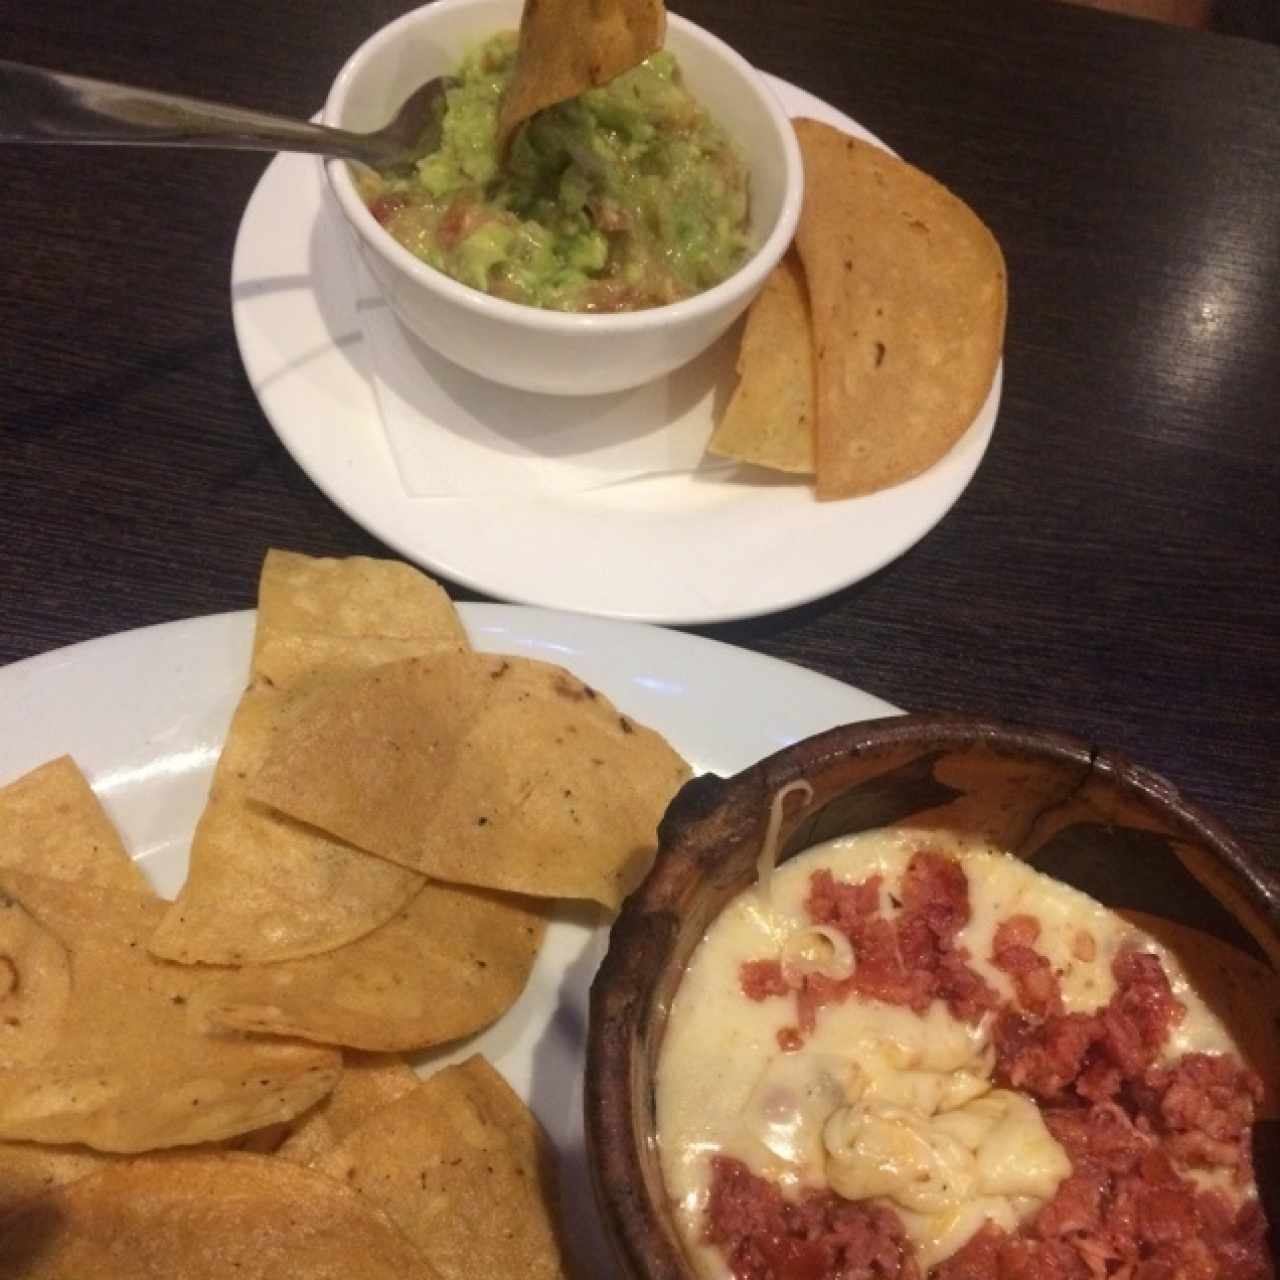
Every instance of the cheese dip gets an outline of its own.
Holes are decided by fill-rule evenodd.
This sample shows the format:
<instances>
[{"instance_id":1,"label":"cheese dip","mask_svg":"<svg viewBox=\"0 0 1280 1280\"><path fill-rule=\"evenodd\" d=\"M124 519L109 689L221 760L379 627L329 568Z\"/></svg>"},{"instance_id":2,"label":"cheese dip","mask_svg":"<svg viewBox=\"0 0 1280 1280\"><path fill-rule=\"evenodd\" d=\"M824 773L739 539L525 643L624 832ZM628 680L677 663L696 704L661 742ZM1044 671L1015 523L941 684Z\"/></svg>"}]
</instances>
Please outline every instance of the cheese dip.
<instances>
[{"instance_id":1,"label":"cheese dip","mask_svg":"<svg viewBox=\"0 0 1280 1280\"><path fill-rule=\"evenodd\" d=\"M1132 1223L1128 1243L1097 1218L1099 1205L1155 1187L1190 1223L1186 1248L1217 1249L1192 1237L1222 1232L1222 1249L1266 1269L1249 1159L1248 1127L1261 1086L1240 1061L1226 1029L1189 986L1172 956L1113 912L1001 851L945 833L889 829L841 838L769 869L720 914L693 955L670 1010L657 1073L657 1132L662 1169L688 1253L704 1277L761 1280L853 1275L894 1279L1019 1274L1010 1257L1037 1275L1074 1275L1105 1226L1108 1246L1148 1259L1154 1247ZM1192 1115L1186 1098L1214 1095L1215 1114ZM1079 1217L1087 1199L1095 1219Z\"/></svg>"}]
</instances>

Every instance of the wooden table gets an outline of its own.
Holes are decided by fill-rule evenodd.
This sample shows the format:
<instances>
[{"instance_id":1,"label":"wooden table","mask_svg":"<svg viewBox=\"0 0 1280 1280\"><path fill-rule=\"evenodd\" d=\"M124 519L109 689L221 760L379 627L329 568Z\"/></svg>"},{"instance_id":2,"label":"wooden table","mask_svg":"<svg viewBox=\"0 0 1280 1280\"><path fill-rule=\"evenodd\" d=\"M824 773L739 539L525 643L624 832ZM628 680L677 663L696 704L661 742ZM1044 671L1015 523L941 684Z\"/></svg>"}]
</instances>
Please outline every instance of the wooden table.
<instances>
[{"instance_id":1,"label":"wooden table","mask_svg":"<svg viewBox=\"0 0 1280 1280\"><path fill-rule=\"evenodd\" d=\"M839 106L972 202L996 231L1008 256L1012 285L1003 408L989 455L959 505L913 550L863 584L788 614L710 629L712 635L837 676L910 709L970 709L1061 728L1124 750L1173 779L1280 867L1280 574L1280 99L1280 50L1267 44L1168 29L1086 9L1024 0L789 0L689 0L680 11L725 37L756 63ZM238 219L267 159L251 154L10 148L0 198L0 336L4 373L0 381L0 663L123 628L251 605L256 571L270 544L318 554L387 553L308 482L269 429L239 366L228 302L229 260ZM335 6L304 0L195 4L0 0L0 46L7 58L301 115L315 111L343 58L364 36L407 6L394 0Z\"/></svg>"}]
</instances>

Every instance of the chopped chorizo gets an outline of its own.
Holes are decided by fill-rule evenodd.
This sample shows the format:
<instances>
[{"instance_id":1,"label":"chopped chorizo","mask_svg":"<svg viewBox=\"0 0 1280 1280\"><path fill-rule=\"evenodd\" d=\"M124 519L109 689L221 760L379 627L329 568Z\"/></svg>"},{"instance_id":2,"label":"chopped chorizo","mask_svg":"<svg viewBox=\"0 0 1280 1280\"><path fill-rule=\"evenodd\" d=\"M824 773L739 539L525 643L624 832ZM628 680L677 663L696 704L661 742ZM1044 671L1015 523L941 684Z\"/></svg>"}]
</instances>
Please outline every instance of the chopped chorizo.
<instances>
[{"instance_id":1,"label":"chopped chorizo","mask_svg":"<svg viewBox=\"0 0 1280 1280\"><path fill-rule=\"evenodd\" d=\"M877 1204L848 1201L830 1191L809 1191L794 1199L785 1198L774 1184L755 1175L740 1161L718 1155L713 1160L705 1239L720 1248L736 1280L824 1280L839 1277L861 1280L920 1280L900 1219L893 1211Z\"/></svg>"}]
</instances>

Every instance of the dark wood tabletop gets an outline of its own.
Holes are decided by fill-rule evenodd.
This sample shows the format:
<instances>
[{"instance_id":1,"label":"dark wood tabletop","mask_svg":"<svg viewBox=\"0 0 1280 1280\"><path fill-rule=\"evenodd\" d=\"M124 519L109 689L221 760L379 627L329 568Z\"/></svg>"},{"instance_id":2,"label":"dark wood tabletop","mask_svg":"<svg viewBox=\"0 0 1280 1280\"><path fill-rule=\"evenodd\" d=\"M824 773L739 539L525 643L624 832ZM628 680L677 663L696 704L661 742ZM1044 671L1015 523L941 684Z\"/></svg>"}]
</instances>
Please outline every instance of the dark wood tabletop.
<instances>
[{"instance_id":1,"label":"dark wood tabletop","mask_svg":"<svg viewBox=\"0 0 1280 1280\"><path fill-rule=\"evenodd\" d=\"M973 710L1068 731L1122 750L1170 778L1280 867L1280 48L1258 41L1172 29L1043 0L689 0L677 9L727 39L753 61L841 108L973 204L1002 241L1012 278L1003 403L992 446L971 487L932 534L869 580L791 613L707 629L707 634L831 674L910 709ZM389 554L314 488L272 433L240 368L229 307L229 261L239 218L268 158L256 154L8 147L0 199L0 542L0 663L120 629L252 605L256 571L271 544L315 554ZM155 0L0 0L0 50L11 59L303 116L316 110L349 50L407 5L396 0L159 5Z\"/></svg>"}]
</instances>

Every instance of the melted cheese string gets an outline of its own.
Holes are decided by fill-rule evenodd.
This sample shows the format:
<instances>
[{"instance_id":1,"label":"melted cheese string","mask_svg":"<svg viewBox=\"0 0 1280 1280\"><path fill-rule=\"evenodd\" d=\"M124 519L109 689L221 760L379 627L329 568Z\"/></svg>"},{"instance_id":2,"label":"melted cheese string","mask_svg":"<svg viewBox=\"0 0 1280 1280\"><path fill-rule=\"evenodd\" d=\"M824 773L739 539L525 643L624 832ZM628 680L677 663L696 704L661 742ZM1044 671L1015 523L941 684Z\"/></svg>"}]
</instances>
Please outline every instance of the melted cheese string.
<instances>
[{"instance_id":1,"label":"melted cheese string","mask_svg":"<svg viewBox=\"0 0 1280 1280\"><path fill-rule=\"evenodd\" d=\"M757 861L757 892L766 904L771 903L771 884L779 849L779 838L784 812L784 802L791 793L803 792L807 803L814 795L812 786L805 780L799 779L786 784L775 792L772 798L768 822L764 839Z\"/></svg>"}]
</instances>

